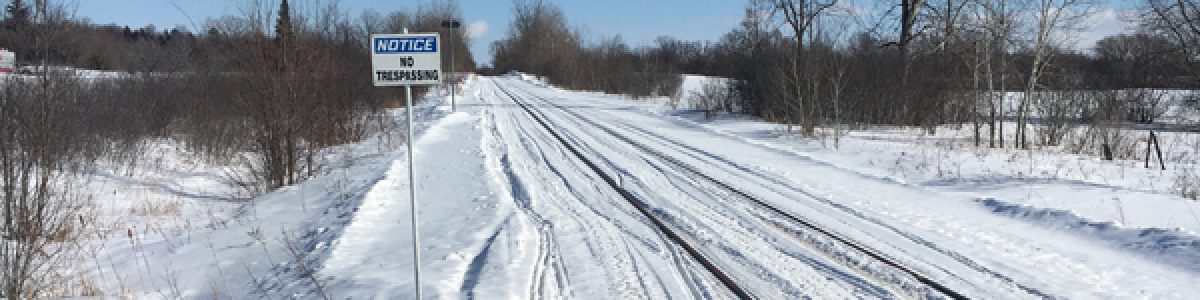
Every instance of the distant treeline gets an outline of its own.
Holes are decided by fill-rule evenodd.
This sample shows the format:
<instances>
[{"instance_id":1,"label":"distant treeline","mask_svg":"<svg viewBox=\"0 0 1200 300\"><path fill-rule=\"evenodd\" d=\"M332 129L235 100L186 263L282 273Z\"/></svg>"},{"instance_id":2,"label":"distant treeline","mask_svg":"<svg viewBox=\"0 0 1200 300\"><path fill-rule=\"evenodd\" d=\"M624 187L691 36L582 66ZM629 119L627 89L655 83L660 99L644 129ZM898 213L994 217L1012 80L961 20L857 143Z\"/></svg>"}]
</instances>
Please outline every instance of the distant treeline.
<instances>
[{"instance_id":1,"label":"distant treeline","mask_svg":"<svg viewBox=\"0 0 1200 300\"><path fill-rule=\"evenodd\" d=\"M264 35L270 35L273 28L272 24L263 22L278 10L264 1L242 1L246 15L230 15L201 21L197 29L182 25L172 28L157 28L152 25L139 26L91 24L87 19L70 18L74 13L68 6L62 5L48 11L46 20L33 20L34 6L27 0L9 0L5 8L0 30L0 48L10 49L17 53L21 65L37 65L43 63L96 70L167 72L189 70L197 64L210 64L228 54L215 50L226 45L245 42L246 34L256 31ZM367 33L400 33L406 28L413 32L441 32L446 47L454 47L456 71L474 71L475 61L468 50L467 38L460 29L453 34L439 26L441 21L461 14L453 2L442 1L417 14L401 11L384 14L373 11L364 12L356 17L352 17L333 2L304 2L318 7L303 15L298 15L294 21L303 35L321 34L331 42L346 44L362 44L361 50L366 51ZM49 42L34 35L50 30L58 38L48 45L38 45L39 41ZM445 47L443 51L445 69L449 70L450 49ZM231 67L227 65L216 65L217 69Z\"/></svg>"},{"instance_id":2,"label":"distant treeline","mask_svg":"<svg viewBox=\"0 0 1200 300\"><path fill-rule=\"evenodd\" d=\"M519 71L545 76L552 83L575 89L592 90L641 96L670 95L675 92L680 82L678 74L683 71L678 61L669 61L671 55L652 48L632 49L619 37L613 37L591 45L585 44L583 35L569 29L566 19L561 10L555 6L537 1L516 1L513 22L509 30L509 36L491 46L494 57L492 66L484 72L502 73L509 71Z\"/></svg>"},{"instance_id":3,"label":"distant treeline","mask_svg":"<svg viewBox=\"0 0 1200 300\"><path fill-rule=\"evenodd\" d=\"M717 41L683 41L661 36L653 45L632 49L616 37L592 44L570 28L558 7L535 0L518 2L508 38L493 44L495 71L519 70L546 76L551 82L571 87L643 95L663 92L664 74L690 73L734 78L734 85L705 109L749 114L801 128L808 135L821 125L902 125L932 128L949 123L986 124L991 145L1003 144L1001 120L1014 117L1021 124L1015 145L1027 147L1024 129L1033 110L1058 106L1057 97L1029 97L1010 109L998 98L1001 91L1084 90L1112 90L1134 88L1200 88L1200 61L1196 18L1184 18L1200 15L1195 1L1142 0L1138 32L1106 37L1085 53L1070 46L1066 39L1077 35L1080 24L1097 9L1095 1L1055 0L1037 2L994 0L941 1L885 0L863 2L794 0L749 0L743 21ZM1141 99L1119 99L1124 111L1147 111ZM1095 101L1077 104L1086 112L1105 111L1098 106L1113 106ZM876 5L865 13L856 12L851 4ZM1110 116L1076 116L1084 120Z\"/></svg>"}]
</instances>

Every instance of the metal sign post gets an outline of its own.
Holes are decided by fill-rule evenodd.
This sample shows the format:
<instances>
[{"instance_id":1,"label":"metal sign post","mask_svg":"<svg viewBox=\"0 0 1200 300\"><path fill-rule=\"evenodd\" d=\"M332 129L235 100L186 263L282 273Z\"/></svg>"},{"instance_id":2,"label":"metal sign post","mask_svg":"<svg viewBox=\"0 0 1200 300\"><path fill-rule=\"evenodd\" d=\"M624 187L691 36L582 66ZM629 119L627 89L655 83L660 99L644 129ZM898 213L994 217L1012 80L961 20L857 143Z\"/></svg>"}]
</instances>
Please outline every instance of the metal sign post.
<instances>
[{"instance_id":1,"label":"metal sign post","mask_svg":"<svg viewBox=\"0 0 1200 300\"><path fill-rule=\"evenodd\" d=\"M413 104L411 85L436 85L442 82L440 47L440 39L438 33L426 33L408 34L405 28L405 34L375 34L371 36L373 80L375 86L405 86L406 92L408 165L409 175L414 269L416 298L421 299L419 224L415 192Z\"/></svg>"},{"instance_id":2,"label":"metal sign post","mask_svg":"<svg viewBox=\"0 0 1200 300\"><path fill-rule=\"evenodd\" d=\"M455 29L459 28L461 24L458 20L445 20L447 21L442 21L441 26L444 28L450 28L451 40L453 40L455 36ZM451 110L456 112L456 106L455 101L457 90L457 77L451 83ZM450 48L450 74L453 76L455 73L455 51L453 45Z\"/></svg>"}]
</instances>

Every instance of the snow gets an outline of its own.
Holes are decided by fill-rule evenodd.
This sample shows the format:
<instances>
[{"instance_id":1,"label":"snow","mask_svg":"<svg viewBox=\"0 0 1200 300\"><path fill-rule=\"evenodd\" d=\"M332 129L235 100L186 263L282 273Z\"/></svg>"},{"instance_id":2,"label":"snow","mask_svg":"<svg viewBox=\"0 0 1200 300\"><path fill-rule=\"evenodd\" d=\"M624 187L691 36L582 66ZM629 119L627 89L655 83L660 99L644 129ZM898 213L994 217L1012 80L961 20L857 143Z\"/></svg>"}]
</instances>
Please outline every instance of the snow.
<instances>
[{"instance_id":1,"label":"snow","mask_svg":"<svg viewBox=\"0 0 1200 300\"><path fill-rule=\"evenodd\" d=\"M971 148L968 129L941 128L932 136L897 127L855 131L838 138L803 139L754 118L721 115L709 121L701 113L669 107L667 97L635 102L620 96L564 91L528 74L499 77L472 77L463 84L457 112L448 110L446 94L435 93L416 108L418 126L414 152L420 222L422 289L426 298L729 298L733 295L521 109L504 90L522 99L571 144L755 296L773 299L810 298L939 298L941 294L845 245L769 211L651 152L660 154L880 254L972 298L1132 298L1185 299L1200 294L1200 203L1177 196L1169 182L1188 169L1181 162L1168 171L1141 168L1136 161L1107 161L1059 149L1020 150ZM401 138L383 136L327 150L321 160L324 172L302 183L254 198L223 181L227 167L202 164L165 139L145 143L157 162L131 171L100 164L87 186L99 215L94 249L83 271L102 297L173 298L314 298L324 293L335 298L409 299L414 291L407 158ZM1168 154L1185 155L1191 134L1167 132ZM687 76L682 91L693 91L717 79Z\"/></svg>"},{"instance_id":2,"label":"snow","mask_svg":"<svg viewBox=\"0 0 1200 300\"><path fill-rule=\"evenodd\" d=\"M1140 229L1123 228L1111 222L1096 222L1078 216L1068 211L1049 209L1040 209L1027 206L1006 203L992 199L976 200L990 209L993 213L1026 220L1033 223L1049 227L1054 227L1076 232L1089 238L1109 242L1114 246L1135 252L1153 259L1159 259L1165 264L1178 266L1188 271L1200 271L1200 266L1193 263L1200 260L1200 238L1179 229L1144 228Z\"/></svg>"},{"instance_id":3,"label":"snow","mask_svg":"<svg viewBox=\"0 0 1200 300\"><path fill-rule=\"evenodd\" d=\"M95 225L88 229L97 239L88 240L83 261L88 276L79 284L94 287L91 292L109 297L164 298L254 298L277 295L309 295L317 292L305 270L312 271L328 258L329 249L350 223L368 191L384 179L389 165L404 153L396 150L396 136L380 135L359 143L340 146L324 151L317 162L323 171L305 182L256 197L230 183L229 178L238 176L236 168L206 164L168 140L151 141L146 144L148 161L132 169L108 163L97 164L87 184L91 205L97 213ZM444 113L433 100L418 108L418 132L422 132Z\"/></svg>"},{"instance_id":4,"label":"snow","mask_svg":"<svg viewBox=\"0 0 1200 300\"><path fill-rule=\"evenodd\" d=\"M472 129L478 125L478 117L462 112L456 112L441 118L417 140L415 156L418 183L417 196L422 225L437 232L422 236L423 270L427 274L425 287L442 296L457 293L465 279L464 274L475 258L467 255L479 251L479 241L490 238L478 233L493 232L502 220L492 214L502 214L504 209L494 210L497 196L489 192L487 180L471 180L486 172L478 145L479 131ZM399 160L393 163L386 176L368 192L352 222L334 248L323 272L330 275L331 293L356 298L382 297L387 298L412 297L413 282L395 279L397 271L412 270L411 226L408 221L411 208L408 200L407 161ZM461 149L457 151L422 151L422 149Z\"/></svg>"},{"instance_id":5,"label":"snow","mask_svg":"<svg viewBox=\"0 0 1200 300\"><path fill-rule=\"evenodd\" d=\"M673 109L687 109L696 107L696 103L700 101L697 97L703 93L706 86L716 84L729 84L730 80L725 78L699 75L685 74L681 76L682 80L678 91L668 100L667 105Z\"/></svg>"},{"instance_id":6,"label":"snow","mask_svg":"<svg viewBox=\"0 0 1200 300\"><path fill-rule=\"evenodd\" d=\"M334 158L348 163L344 168L312 179L302 185L290 187L247 201L228 199L221 203L201 197L179 196L185 210L169 223L148 219L145 225L131 224L127 227L133 234L132 240L124 234L126 228L116 227L93 261L100 290L132 293L137 297L192 298L232 297L261 294L271 294L294 289L295 281L290 273L298 260L310 265L322 258L303 253L326 248L328 242L336 237L361 195L361 191L379 180L380 166L389 160L370 145L352 145L340 150L354 154ZM203 186L186 186L189 191ZM206 210L204 205L211 205L216 209ZM289 248L299 251L294 256Z\"/></svg>"}]
</instances>

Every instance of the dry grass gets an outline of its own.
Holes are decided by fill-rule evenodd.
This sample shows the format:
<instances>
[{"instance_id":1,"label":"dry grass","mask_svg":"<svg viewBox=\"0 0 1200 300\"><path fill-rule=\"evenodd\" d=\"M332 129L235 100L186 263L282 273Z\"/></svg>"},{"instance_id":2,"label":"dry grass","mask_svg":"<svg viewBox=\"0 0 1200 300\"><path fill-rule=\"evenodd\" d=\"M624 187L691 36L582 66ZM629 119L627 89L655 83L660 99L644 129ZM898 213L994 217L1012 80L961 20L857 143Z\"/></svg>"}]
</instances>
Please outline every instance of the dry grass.
<instances>
[{"instance_id":1,"label":"dry grass","mask_svg":"<svg viewBox=\"0 0 1200 300\"><path fill-rule=\"evenodd\" d=\"M130 213L135 216L148 217L178 217L182 216L182 201L175 199L158 199L148 198L142 200L135 204L130 209Z\"/></svg>"}]
</instances>

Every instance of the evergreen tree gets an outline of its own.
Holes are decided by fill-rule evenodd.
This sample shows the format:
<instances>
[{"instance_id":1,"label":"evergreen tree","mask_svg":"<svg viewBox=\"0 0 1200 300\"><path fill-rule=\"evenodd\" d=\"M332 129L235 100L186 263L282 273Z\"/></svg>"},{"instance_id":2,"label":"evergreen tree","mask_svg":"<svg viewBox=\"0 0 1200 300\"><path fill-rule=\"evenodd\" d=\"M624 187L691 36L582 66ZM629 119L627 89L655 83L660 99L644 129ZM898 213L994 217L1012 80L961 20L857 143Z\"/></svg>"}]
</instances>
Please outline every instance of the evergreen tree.
<instances>
[{"instance_id":1,"label":"evergreen tree","mask_svg":"<svg viewBox=\"0 0 1200 300\"><path fill-rule=\"evenodd\" d=\"M275 30L276 30L276 40L280 47L290 47L294 39L294 33L292 20L290 14L290 8L287 0L283 0L280 5L279 14Z\"/></svg>"},{"instance_id":2,"label":"evergreen tree","mask_svg":"<svg viewBox=\"0 0 1200 300\"><path fill-rule=\"evenodd\" d=\"M294 50L295 40L293 24L290 14L291 12L288 0L283 0L280 5L277 21L275 28L274 53L275 66L279 72L288 72L291 68L294 60L295 48Z\"/></svg>"},{"instance_id":3,"label":"evergreen tree","mask_svg":"<svg viewBox=\"0 0 1200 300\"><path fill-rule=\"evenodd\" d=\"M29 7L25 5L22 0L13 0L4 10L7 15L5 22L6 27L11 30L16 30L25 27L29 22Z\"/></svg>"}]
</instances>

